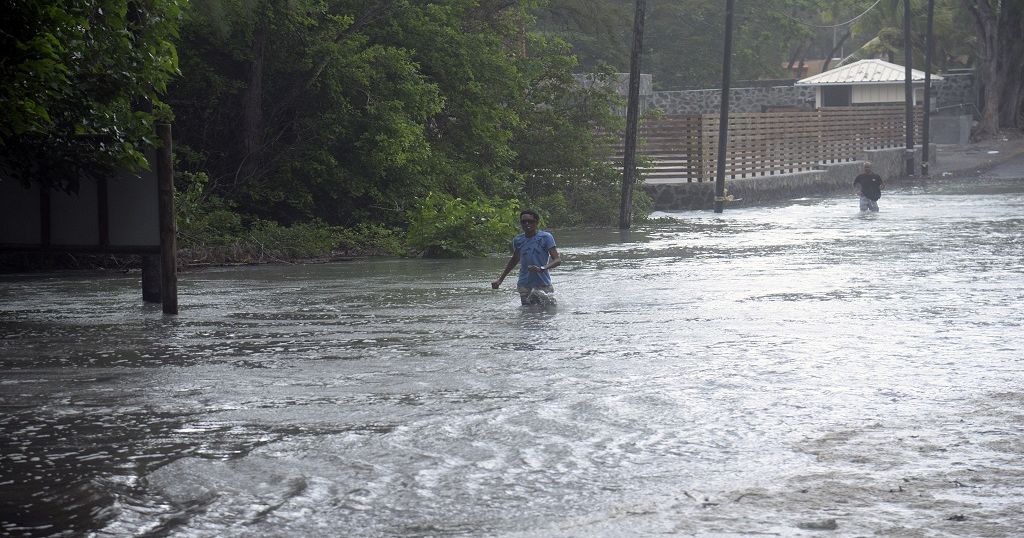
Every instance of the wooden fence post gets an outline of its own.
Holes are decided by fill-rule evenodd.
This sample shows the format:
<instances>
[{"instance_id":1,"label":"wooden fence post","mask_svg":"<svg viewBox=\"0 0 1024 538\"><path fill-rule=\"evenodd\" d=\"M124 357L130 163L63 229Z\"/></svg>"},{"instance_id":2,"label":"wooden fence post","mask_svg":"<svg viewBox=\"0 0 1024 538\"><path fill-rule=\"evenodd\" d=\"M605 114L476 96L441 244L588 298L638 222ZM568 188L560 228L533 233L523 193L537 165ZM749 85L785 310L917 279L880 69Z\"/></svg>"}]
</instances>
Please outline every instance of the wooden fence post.
<instances>
[{"instance_id":1,"label":"wooden fence post","mask_svg":"<svg viewBox=\"0 0 1024 538\"><path fill-rule=\"evenodd\" d=\"M687 182L692 182L696 179L697 182L703 182L703 155L701 150L702 134L702 126L701 117L698 115L687 117L687 128L688 134L686 144L687 166Z\"/></svg>"}]
</instances>

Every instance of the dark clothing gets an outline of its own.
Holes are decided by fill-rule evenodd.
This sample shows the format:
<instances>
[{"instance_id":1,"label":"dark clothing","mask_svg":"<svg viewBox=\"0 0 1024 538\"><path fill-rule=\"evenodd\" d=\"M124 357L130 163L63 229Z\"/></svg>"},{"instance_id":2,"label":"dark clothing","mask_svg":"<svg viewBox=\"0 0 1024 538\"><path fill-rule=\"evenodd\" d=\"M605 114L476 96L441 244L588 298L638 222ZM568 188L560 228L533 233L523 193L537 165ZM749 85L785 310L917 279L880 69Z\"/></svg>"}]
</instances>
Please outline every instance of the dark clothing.
<instances>
[{"instance_id":1,"label":"dark clothing","mask_svg":"<svg viewBox=\"0 0 1024 538\"><path fill-rule=\"evenodd\" d=\"M862 173L855 178L854 182L854 186L859 186L861 195L872 201L876 201L880 199L881 195L881 191L882 179L876 173Z\"/></svg>"}]
</instances>

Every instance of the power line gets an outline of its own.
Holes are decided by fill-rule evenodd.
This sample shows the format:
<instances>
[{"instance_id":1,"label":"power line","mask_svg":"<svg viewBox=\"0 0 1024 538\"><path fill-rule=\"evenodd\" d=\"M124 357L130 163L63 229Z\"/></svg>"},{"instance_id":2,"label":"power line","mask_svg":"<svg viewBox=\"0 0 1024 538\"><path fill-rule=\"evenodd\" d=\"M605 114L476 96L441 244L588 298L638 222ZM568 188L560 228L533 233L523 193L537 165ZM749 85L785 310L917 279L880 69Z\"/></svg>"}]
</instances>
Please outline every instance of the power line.
<instances>
[{"instance_id":1,"label":"power line","mask_svg":"<svg viewBox=\"0 0 1024 538\"><path fill-rule=\"evenodd\" d=\"M845 26L857 20L865 15L881 2L881 0L876 0L876 2L860 14L845 22L833 25L817 25L805 22L788 15L783 15L794 21L807 26L817 28L836 28Z\"/></svg>"}]
</instances>

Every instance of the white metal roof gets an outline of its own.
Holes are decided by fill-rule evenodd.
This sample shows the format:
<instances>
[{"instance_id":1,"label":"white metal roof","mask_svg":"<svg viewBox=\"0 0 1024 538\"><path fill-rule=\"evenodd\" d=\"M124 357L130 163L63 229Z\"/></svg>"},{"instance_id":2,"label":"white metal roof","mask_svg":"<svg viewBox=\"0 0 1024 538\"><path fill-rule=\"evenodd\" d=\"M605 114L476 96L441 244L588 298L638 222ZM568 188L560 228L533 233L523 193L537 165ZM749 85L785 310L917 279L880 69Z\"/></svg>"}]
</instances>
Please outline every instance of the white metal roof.
<instances>
[{"instance_id":1,"label":"white metal roof","mask_svg":"<svg viewBox=\"0 0 1024 538\"><path fill-rule=\"evenodd\" d=\"M796 85L813 86L842 85L883 84L904 83L905 71L904 66L891 63L876 59L866 59L833 69L798 81ZM925 75L923 71L911 69L911 83L924 82ZM931 78L935 80L942 80L941 76L933 74Z\"/></svg>"}]
</instances>

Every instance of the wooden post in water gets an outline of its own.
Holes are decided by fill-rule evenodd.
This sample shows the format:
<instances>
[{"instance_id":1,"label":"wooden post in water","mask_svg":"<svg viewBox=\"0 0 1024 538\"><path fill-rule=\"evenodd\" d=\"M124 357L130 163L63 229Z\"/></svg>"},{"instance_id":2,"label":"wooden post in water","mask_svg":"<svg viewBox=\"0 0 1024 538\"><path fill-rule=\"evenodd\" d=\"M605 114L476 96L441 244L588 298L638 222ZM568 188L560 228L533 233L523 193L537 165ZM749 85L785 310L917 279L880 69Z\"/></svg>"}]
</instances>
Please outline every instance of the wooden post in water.
<instances>
[{"instance_id":1,"label":"wooden post in water","mask_svg":"<svg viewBox=\"0 0 1024 538\"><path fill-rule=\"evenodd\" d=\"M930 152L930 120L931 98L931 79L933 44L933 28L934 0L929 0L927 10L926 48L925 55L925 78L923 112L922 139L922 153L921 174L924 178L929 176Z\"/></svg>"},{"instance_id":2,"label":"wooden post in water","mask_svg":"<svg viewBox=\"0 0 1024 538\"><path fill-rule=\"evenodd\" d=\"M911 8L909 0L904 0L904 14L903 21L905 69L905 112L906 134L906 176L914 176L914 165L914 101L912 81L912 64L911 19Z\"/></svg>"},{"instance_id":3,"label":"wooden post in water","mask_svg":"<svg viewBox=\"0 0 1024 538\"><path fill-rule=\"evenodd\" d=\"M619 229L627 230L631 227L632 204L632 191L635 183L636 171L635 159L638 117L640 74L640 63L642 51L645 10L645 0L636 0L634 21L633 38L631 53L627 108L626 129L624 144L623 173L620 206Z\"/></svg>"},{"instance_id":4,"label":"wooden post in water","mask_svg":"<svg viewBox=\"0 0 1024 538\"><path fill-rule=\"evenodd\" d=\"M176 267L176 238L171 128L170 124L157 124L156 129L162 144L157 153L157 168L160 246L161 250L161 278L160 293L164 314L178 315Z\"/></svg>"},{"instance_id":5,"label":"wooden post in water","mask_svg":"<svg viewBox=\"0 0 1024 538\"><path fill-rule=\"evenodd\" d=\"M717 165L714 205L714 213L722 213L724 209L725 195L725 164L729 118L730 84L732 37L732 26L734 6L734 0L726 0L726 13L723 68L721 95Z\"/></svg>"}]
</instances>

